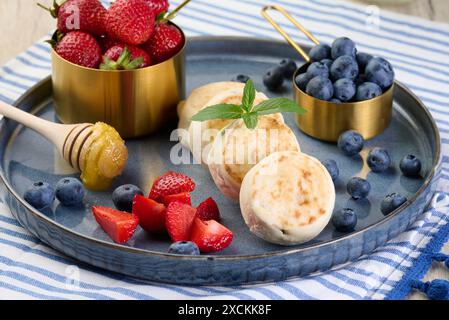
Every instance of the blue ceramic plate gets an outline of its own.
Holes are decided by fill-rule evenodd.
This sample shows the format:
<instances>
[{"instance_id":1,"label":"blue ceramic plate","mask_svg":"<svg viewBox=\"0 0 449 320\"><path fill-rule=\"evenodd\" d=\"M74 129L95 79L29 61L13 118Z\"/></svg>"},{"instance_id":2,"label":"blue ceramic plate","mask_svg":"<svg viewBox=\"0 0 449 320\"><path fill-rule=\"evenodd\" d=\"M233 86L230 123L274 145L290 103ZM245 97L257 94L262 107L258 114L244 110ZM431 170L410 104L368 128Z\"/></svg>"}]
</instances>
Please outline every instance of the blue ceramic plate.
<instances>
[{"instance_id":1,"label":"blue ceramic plate","mask_svg":"<svg viewBox=\"0 0 449 320\"><path fill-rule=\"evenodd\" d=\"M170 149L177 142L170 142L170 133L176 124L155 136L126 142L130 151L129 163L123 175L115 182L114 187L128 182L138 185L147 192L153 179L169 170L183 172L195 179L198 185L192 200L196 205L210 195L217 200L223 217L223 223L234 232L234 241L230 247L215 255L192 257L173 256L166 253L170 243L168 237L153 238L140 229L126 246L114 244L95 222L91 212L91 205L112 206L111 191L100 193L88 192L84 208L66 209L56 202L52 208L41 212L35 210L24 202L22 197L25 190L33 181L42 180L54 184L61 178L73 174L49 143L37 134L10 121L0 121L0 174L8 189L7 200L15 217L42 241L69 256L102 268L150 280L191 285L214 284L238 284L278 280L304 275L355 259L370 252L404 230L424 209L431 197L439 172L440 148L438 131L432 118L421 102L403 86L398 84L395 91L394 119L391 125L384 133L368 142L361 158L353 159L343 156L334 144L320 142L301 133L296 126L292 115L286 115L286 121L297 135L303 151L321 159L336 159L342 173L336 184L337 195L336 208L351 207L357 212L359 220L356 231L350 234L337 233L330 224L314 241L295 247L282 247L264 242L250 233L241 217L239 206L221 195L207 172L198 165L174 165L169 161ZM299 58L285 43L242 38L197 38L190 40L187 51L187 92L206 83L232 79L236 74L243 73L252 77L258 89L267 92L260 81L264 71L284 58ZM16 105L46 119L55 120L50 79L46 79L24 95ZM363 161L372 147L383 147L391 152L395 167L385 174L372 174ZM365 176L373 186L368 200L352 201L346 192L345 183L353 176ZM423 162L424 179L403 178L398 168L399 159L408 154L416 154ZM380 213L380 201L390 192L398 192L408 197L409 201L387 218ZM292 96L291 83L286 83L281 93L268 95Z\"/></svg>"}]
</instances>

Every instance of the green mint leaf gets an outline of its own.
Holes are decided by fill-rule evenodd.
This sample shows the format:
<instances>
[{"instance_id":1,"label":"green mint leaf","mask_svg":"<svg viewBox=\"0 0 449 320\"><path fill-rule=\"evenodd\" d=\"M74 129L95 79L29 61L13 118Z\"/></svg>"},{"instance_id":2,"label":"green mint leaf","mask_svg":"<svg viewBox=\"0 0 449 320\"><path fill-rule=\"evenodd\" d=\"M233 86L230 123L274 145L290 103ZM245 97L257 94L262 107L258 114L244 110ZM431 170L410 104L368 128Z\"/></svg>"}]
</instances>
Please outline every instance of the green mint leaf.
<instances>
[{"instance_id":1,"label":"green mint leaf","mask_svg":"<svg viewBox=\"0 0 449 320\"><path fill-rule=\"evenodd\" d=\"M246 84L245 85L243 93L242 104L243 109L247 112L250 112L253 106L256 95L256 90L254 84L252 80L248 80Z\"/></svg>"},{"instance_id":2,"label":"green mint leaf","mask_svg":"<svg viewBox=\"0 0 449 320\"><path fill-rule=\"evenodd\" d=\"M243 120L245 124L248 129L255 129L257 126L258 120L258 116L256 113L252 112L250 113L244 113L242 116Z\"/></svg>"},{"instance_id":3,"label":"green mint leaf","mask_svg":"<svg viewBox=\"0 0 449 320\"><path fill-rule=\"evenodd\" d=\"M192 117L192 121L204 121L216 119L238 119L242 117L242 113L243 111L241 107L233 104L219 104L217 105L209 106L202 110Z\"/></svg>"},{"instance_id":4,"label":"green mint leaf","mask_svg":"<svg viewBox=\"0 0 449 320\"><path fill-rule=\"evenodd\" d=\"M298 105L297 103L289 99L285 98L272 98L261 103L253 108L253 111L260 115L265 115L277 113L287 112L291 112L299 114L303 114L307 111Z\"/></svg>"}]
</instances>

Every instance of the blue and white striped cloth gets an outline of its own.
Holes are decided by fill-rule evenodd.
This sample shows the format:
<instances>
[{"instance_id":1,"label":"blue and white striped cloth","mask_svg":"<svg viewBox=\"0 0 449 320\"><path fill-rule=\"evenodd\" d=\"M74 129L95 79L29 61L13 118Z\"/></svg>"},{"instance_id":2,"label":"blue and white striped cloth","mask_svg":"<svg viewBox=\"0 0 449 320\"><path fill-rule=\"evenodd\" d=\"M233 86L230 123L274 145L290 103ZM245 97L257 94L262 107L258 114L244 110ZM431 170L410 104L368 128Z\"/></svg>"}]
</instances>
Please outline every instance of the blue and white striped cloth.
<instances>
[{"instance_id":1,"label":"blue and white striped cloth","mask_svg":"<svg viewBox=\"0 0 449 320\"><path fill-rule=\"evenodd\" d=\"M402 298L407 292L395 292L402 278L417 266L415 262L429 246L438 247L433 241L444 238L449 226L449 198L444 192L449 181L449 26L385 12L378 13L376 7L365 7L334 0L272 0L290 11L322 41L331 42L334 38L344 35L354 39L362 51L384 56L394 64L398 79L414 91L430 109L440 128L443 146L443 178L432 206L409 230L369 256L363 257L356 262L335 268L327 272L289 281L256 286L218 287L183 287L144 282L83 265L59 254L28 233L11 216L7 207L0 203L0 299L209 299L369 299ZM269 1L251 0L225 0L219 1L193 0L176 20L190 36L207 35L232 35L279 38L278 34L259 15L260 8ZM0 68L0 99L11 104L32 85L50 74L50 59L48 46L40 42ZM306 42L306 38L287 24L281 24L301 42ZM172 5L180 4L180 0L172 0Z\"/></svg>"}]
</instances>

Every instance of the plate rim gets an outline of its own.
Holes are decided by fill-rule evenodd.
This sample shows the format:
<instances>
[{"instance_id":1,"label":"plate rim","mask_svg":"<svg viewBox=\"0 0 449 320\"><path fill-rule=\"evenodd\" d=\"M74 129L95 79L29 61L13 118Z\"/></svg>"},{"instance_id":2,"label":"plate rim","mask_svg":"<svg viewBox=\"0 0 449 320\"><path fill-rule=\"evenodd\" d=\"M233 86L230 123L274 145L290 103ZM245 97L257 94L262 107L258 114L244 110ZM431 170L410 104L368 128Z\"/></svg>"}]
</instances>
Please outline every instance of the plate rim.
<instances>
[{"instance_id":1,"label":"plate rim","mask_svg":"<svg viewBox=\"0 0 449 320\"><path fill-rule=\"evenodd\" d=\"M435 178L439 166L441 162L441 143L440 134L434 118L419 97L399 81L395 80L395 85L405 92L414 99L430 121L436 143L435 148L435 159L431 171L417 192L405 203L383 219L362 229L326 242L315 244L305 247L292 249L286 246L284 250L278 250L265 253L246 255L209 255L189 256L173 254L136 248L109 242L88 236L64 226L48 217L28 204L14 189L7 179L2 165L0 168L0 179L6 187L7 191L37 219L83 241L87 241L106 248L107 249L120 250L130 254L135 254L145 256L159 257L164 259L206 261L214 260L224 261L228 260L232 261L237 260L252 260L286 256L318 249L325 246L334 245L359 235L373 228L375 228L397 217L404 210L411 206L417 198L427 190ZM197 36L187 38L187 43L194 42L221 41L248 41L273 44L278 45L287 45L282 41L274 39L261 39L249 37L231 36ZM17 107L24 102L31 93L48 82L51 82L51 74L31 87L12 104ZM5 117L0 120L0 124L4 124ZM308 49L309 45L303 45Z\"/></svg>"}]
</instances>

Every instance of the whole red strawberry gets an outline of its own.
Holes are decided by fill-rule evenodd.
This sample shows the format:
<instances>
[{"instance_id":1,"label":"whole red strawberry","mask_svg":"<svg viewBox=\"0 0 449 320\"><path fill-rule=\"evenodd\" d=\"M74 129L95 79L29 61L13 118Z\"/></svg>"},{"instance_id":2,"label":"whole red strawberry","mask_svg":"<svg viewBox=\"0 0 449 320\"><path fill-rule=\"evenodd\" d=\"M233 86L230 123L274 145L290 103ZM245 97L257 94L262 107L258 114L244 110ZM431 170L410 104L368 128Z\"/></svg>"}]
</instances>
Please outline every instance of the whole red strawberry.
<instances>
[{"instance_id":1,"label":"whole red strawberry","mask_svg":"<svg viewBox=\"0 0 449 320\"><path fill-rule=\"evenodd\" d=\"M183 35L181 31L175 26L171 24L167 23L159 23L156 27L153 37L147 42L142 45L142 47L151 57L154 64L160 63L169 59L178 53L182 48L184 44L185 40Z\"/></svg>"},{"instance_id":2,"label":"whole red strawberry","mask_svg":"<svg viewBox=\"0 0 449 320\"><path fill-rule=\"evenodd\" d=\"M150 193L149 198L162 203L164 196L192 192L195 188L195 184L193 180L189 177L183 174L170 171L164 175L160 177L154 182Z\"/></svg>"},{"instance_id":3,"label":"whole red strawberry","mask_svg":"<svg viewBox=\"0 0 449 320\"><path fill-rule=\"evenodd\" d=\"M56 0L54 0L53 7L47 8L39 4L43 8L51 12L52 16L58 20L57 25L59 32L66 33L73 31L81 31L96 35L103 35L106 31L104 23L107 10L103 6L99 0L67 0L61 5L58 4Z\"/></svg>"},{"instance_id":4,"label":"whole red strawberry","mask_svg":"<svg viewBox=\"0 0 449 320\"><path fill-rule=\"evenodd\" d=\"M91 68L97 68L101 60L101 50L99 45L94 37L89 34L79 31L74 31L67 34L57 43L55 47L55 51L63 58L75 64L86 67Z\"/></svg>"},{"instance_id":5,"label":"whole red strawberry","mask_svg":"<svg viewBox=\"0 0 449 320\"><path fill-rule=\"evenodd\" d=\"M108 34L111 38L117 39L127 44L135 45L139 45L147 41L152 35L154 31L155 15L152 10L147 4L145 0L115 0L108 10L106 16L106 23L105 23Z\"/></svg>"},{"instance_id":6,"label":"whole red strawberry","mask_svg":"<svg viewBox=\"0 0 449 320\"><path fill-rule=\"evenodd\" d=\"M156 16L164 12L167 12L169 8L169 4L168 0L145 0L145 1L153 11Z\"/></svg>"},{"instance_id":7,"label":"whole red strawberry","mask_svg":"<svg viewBox=\"0 0 449 320\"><path fill-rule=\"evenodd\" d=\"M116 45L107 50L103 58L103 62L100 67L100 69L107 70L130 70L134 69L143 68L151 65L151 60L148 54L143 50L137 47L128 45Z\"/></svg>"}]
</instances>

